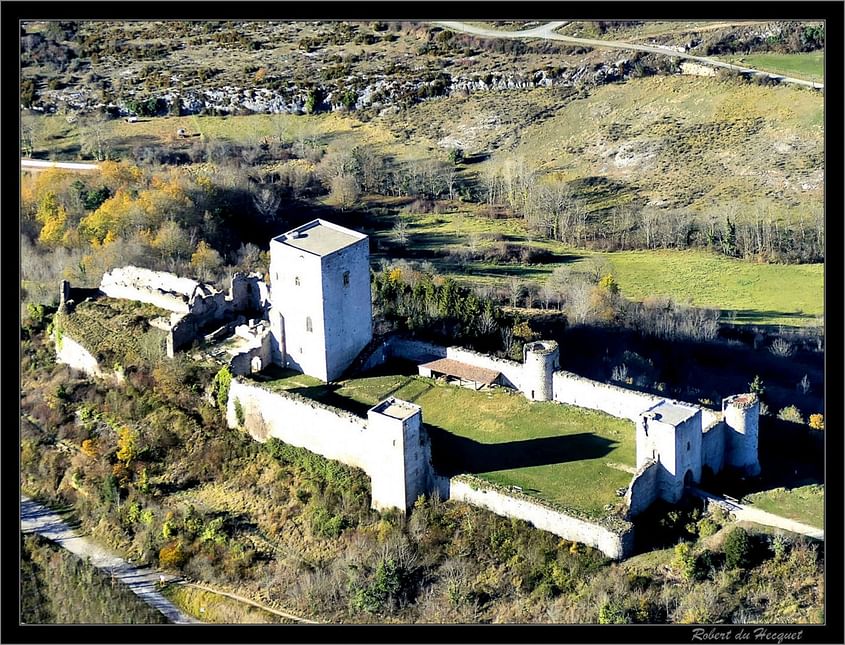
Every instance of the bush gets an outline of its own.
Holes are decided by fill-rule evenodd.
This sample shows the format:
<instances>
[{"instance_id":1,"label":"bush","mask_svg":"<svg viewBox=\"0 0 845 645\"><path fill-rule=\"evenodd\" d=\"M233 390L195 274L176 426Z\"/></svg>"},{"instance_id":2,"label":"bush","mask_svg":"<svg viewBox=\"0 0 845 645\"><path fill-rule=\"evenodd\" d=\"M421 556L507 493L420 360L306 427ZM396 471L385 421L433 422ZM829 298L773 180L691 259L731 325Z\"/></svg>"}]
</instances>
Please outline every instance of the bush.
<instances>
[{"instance_id":1,"label":"bush","mask_svg":"<svg viewBox=\"0 0 845 645\"><path fill-rule=\"evenodd\" d=\"M232 377L231 373L227 367L223 367L218 371L213 380L212 385L212 392L217 402L219 409L225 414Z\"/></svg>"},{"instance_id":2,"label":"bush","mask_svg":"<svg viewBox=\"0 0 845 645\"><path fill-rule=\"evenodd\" d=\"M752 548L750 537L746 530L740 527L735 527L728 535L725 541L723 549L726 557L726 566L731 569L736 568L744 569L750 562L751 546Z\"/></svg>"},{"instance_id":3,"label":"bush","mask_svg":"<svg viewBox=\"0 0 845 645\"><path fill-rule=\"evenodd\" d=\"M174 541L161 548L159 552L159 566L165 569L179 569L186 562L186 557L181 542Z\"/></svg>"},{"instance_id":4,"label":"bush","mask_svg":"<svg viewBox=\"0 0 845 645\"><path fill-rule=\"evenodd\" d=\"M782 420L802 424L805 422L802 414L796 406L792 405L781 409L778 413L777 417Z\"/></svg>"},{"instance_id":5,"label":"bush","mask_svg":"<svg viewBox=\"0 0 845 645\"><path fill-rule=\"evenodd\" d=\"M824 418L822 414L816 413L818 414L811 414L809 418L809 425L812 429L819 430L824 430Z\"/></svg>"}]
</instances>

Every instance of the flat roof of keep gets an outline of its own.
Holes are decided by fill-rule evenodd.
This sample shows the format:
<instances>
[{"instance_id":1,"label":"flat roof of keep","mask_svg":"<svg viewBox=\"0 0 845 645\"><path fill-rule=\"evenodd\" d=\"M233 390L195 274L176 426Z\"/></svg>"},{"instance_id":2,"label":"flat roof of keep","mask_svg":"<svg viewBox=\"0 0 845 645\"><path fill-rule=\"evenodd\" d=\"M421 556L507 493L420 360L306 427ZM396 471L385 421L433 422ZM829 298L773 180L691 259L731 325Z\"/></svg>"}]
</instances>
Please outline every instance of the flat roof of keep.
<instances>
[{"instance_id":1,"label":"flat roof of keep","mask_svg":"<svg viewBox=\"0 0 845 645\"><path fill-rule=\"evenodd\" d=\"M320 256L327 256L359 241L367 238L367 235L332 223L321 219L316 219L276 237L273 241Z\"/></svg>"}]
</instances>

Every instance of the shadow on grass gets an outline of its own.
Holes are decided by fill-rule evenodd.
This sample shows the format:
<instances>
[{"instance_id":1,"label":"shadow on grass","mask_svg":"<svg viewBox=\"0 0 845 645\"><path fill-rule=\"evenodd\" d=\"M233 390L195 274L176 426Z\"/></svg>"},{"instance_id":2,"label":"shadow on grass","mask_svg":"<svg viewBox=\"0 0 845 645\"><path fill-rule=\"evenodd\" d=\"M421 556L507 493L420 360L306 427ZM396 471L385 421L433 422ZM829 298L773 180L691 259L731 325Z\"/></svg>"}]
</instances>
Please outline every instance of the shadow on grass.
<instances>
[{"instance_id":1,"label":"shadow on grass","mask_svg":"<svg viewBox=\"0 0 845 645\"><path fill-rule=\"evenodd\" d=\"M432 456L435 467L439 473L445 476L453 476L459 474L474 474L600 458L610 453L618 445L614 441L589 433L583 433L491 444L484 444L468 438L456 435L436 426L426 425L432 441Z\"/></svg>"}]
</instances>

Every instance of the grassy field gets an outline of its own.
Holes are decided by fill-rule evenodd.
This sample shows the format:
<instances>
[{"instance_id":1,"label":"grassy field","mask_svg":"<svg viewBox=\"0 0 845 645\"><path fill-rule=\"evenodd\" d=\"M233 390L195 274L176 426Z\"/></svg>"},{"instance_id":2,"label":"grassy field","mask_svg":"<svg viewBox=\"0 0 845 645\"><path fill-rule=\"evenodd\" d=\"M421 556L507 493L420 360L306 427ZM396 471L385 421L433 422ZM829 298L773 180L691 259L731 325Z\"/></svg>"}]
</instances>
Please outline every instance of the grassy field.
<instances>
[{"instance_id":1,"label":"grassy field","mask_svg":"<svg viewBox=\"0 0 845 645\"><path fill-rule=\"evenodd\" d=\"M639 301L651 296L668 296L679 302L721 309L728 315L734 311L737 323L785 325L812 325L824 311L824 264L796 265L762 264L734 259L707 251L687 250L624 251L611 253L592 252L573 248L557 242L532 240L521 221L514 219L496 220L474 216L468 211L445 215L415 215L407 217L411 238L409 244L417 253L430 254L429 260L438 271L466 285L506 285L511 278L542 284L557 266L568 266L576 271L594 258L606 260L610 265L624 296ZM496 264L479 260L460 263L447 255L449 251L465 249L474 237L481 248L489 244L489 236L497 236L517 245L530 245L553 253L553 262L529 264L515 263ZM375 237L389 237L388 232L374 232Z\"/></svg>"},{"instance_id":2,"label":"grassy field","mask_svg":"<svg viewBox=\"0 0 845 645\"><path fill-rule=\"evenodd\" d=\"M254 606L229 597L185 584L171 584L163 589L163 595L185 612L205 623L224 624L286 624L295 622Z\"/></svg>"},{"instance_id":3,"label":"grassy field","mask_svg":"<svg viewBox=\"0 0 845 645\"><path fill-rule=\"evenodd\" d=\"M763 53L739 56L719 57L721 60L750 67L756 69L817 82L824 82L824 51L795 54Z\"/></svg>"},{"instance_id":4,"label":"grassy field","mask_svg":"<svg viewBox=\"0 0 845 645\"><path fill-rule=\"evenodd\" d=\"M264 385L272 389L289 390L362 414L371 406L390 395L422 406L424 423L429 427L432 438L434 460L440 472L452 474L471 473L499 484L522 487L525 492L599 518L621 501L615 490L629 485L635 461L635 444L632 424L600 413L552 403L529 402L519 394L503 390L480 392L442 384L430 379L392 374L355 379L327 385L303 375L277 370Z\"/></svg>"},{"instance_id":5,"label":"grassy field","mask_svg":"<svg viewBox=\"0 0 845 645\"><path fill-rule=\"evenodd\" d=\"M824 487L820 485L810 485L792 489L779 488L750 495L743 499L743 501L763 510L801 522L819 528L824 527Z\"/></svg>"},{"instance_id":6,"label":"grassy field","mask_svg":"<svg viewBox=\"0 0 845 645\"><path fill-rule=\"evenodd\" d=\"M652 295L669 295L681 302L688 301L697 306L714 307L735 313L737 322L792 325L813 323L815 317L823 314L824 296L823 287L824 265L796 265L757 264L699 251L652 251L648 252L622 252L604 255L613 267L623 294L637 301Z\"/></svg>"}]
</instances>

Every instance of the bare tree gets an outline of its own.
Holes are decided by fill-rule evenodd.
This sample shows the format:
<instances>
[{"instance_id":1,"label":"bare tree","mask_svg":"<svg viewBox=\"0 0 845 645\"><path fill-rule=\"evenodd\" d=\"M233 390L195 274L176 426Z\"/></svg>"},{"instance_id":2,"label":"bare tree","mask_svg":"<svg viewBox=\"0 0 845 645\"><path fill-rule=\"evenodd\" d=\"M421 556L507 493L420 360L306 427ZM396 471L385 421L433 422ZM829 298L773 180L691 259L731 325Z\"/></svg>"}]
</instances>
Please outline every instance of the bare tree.
<instances>
[{"instance_id":1,"label":"bare tree","mask_svg":"<svg viewBox=\"0 0 845 645\"><path fill-rule=\"evenodd\" d=\"M264 184L258 187L253 191L251 196L253 204L258 212L266 221L271 222L276 219L281 201L281 197L277 191L273 186Z\"/></svg>"},{"instance_id":2,"label":"bare tree","mask_svg":"<svg viewBox=\"0 0 845 645\"><path fill-rule=\"evenodd\" d=\"M408 231L408 225L406 221L400 218L396 222L392 230L393 237L398 244L403 247L407 244L409 236Z\"/></svg>"},{"instance_id":3,"label":"bare tree","mask_svg":"<svg viewBox=\"0 0 845 645\"><path fill-rule=\"evenodd\" d=\"M332 197L340 207L342 211L354 206L360 195L358 184L354 176L350 175L340 175L332 178L330 192Z\"/></svg>"}]
</instances>

